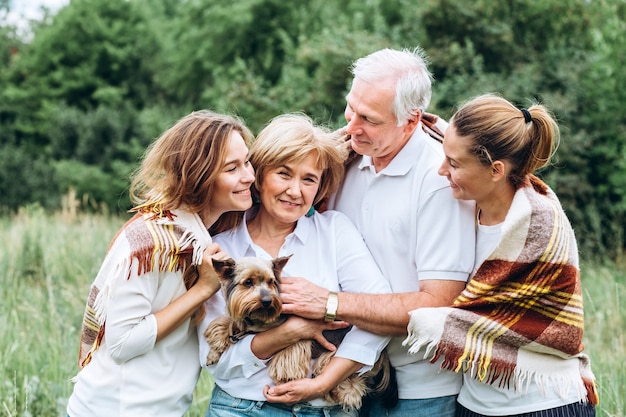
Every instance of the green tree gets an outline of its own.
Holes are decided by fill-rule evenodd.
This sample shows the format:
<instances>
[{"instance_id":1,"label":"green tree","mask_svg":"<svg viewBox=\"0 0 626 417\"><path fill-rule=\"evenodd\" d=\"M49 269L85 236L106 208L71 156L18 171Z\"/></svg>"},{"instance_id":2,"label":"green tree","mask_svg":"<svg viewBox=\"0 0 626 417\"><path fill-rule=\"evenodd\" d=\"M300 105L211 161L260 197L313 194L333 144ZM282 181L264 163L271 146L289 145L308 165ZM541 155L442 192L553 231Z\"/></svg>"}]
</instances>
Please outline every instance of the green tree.
<instances>
[{"instance_id":1,"label":"green tree","mask_svg":"<svg viewBox=\"0 0 626 417\"><path fill-rule=\"evenodd\" d=\"M0 145L7 148L8 168L0 167L0 183L9 197L0 203L15 208L38 197L56 201L37 186L63 193L70 187L100 203L120 207L129 203L121 200L128 175L149 142L181 116L201 107L240 115L255 132L276 114L303 110L319 122L336 127L343 125L344 96L349 88L349 65L357 58L380 48L423 47L430 57L435 83L430 111L449 117L461 101L484 92L497 92L523 107L533 100L541 101L555 112L563 131L557 164L542 173L558 193L580 237L581 253L615 257L624 249L624 213L626 209L626 144L623 104L626 99L626 86L619 70L624 66L625 4L623 0L474 1L470 3L459 0L347 0L343 1L215 0L73 0L65 8L33 25L33 40L25 44L7 24L0 24L0 103ZM12 174L11 170L30 169L46 175L45 181L35 181L26 173ZM19 190L13 190L15 177L20 179ZM0 0L0 10L8 4Z\"/></svg>"}]
</instances>

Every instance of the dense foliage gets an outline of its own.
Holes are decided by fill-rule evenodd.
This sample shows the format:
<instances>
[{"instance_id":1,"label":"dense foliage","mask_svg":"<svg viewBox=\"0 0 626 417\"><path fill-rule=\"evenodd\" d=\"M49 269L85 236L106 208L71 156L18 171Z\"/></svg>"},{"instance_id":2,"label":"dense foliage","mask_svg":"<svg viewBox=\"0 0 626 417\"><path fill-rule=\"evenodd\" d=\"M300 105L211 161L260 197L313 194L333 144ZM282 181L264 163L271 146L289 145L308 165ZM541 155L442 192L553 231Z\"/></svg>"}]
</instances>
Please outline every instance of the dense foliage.
<instances>
[{"instance_id":1,"label":"dense foliage","mask_svg":"<svg viewBox=\"0 0 626 417\"><path fill-rule=\"evenodd\" d=\"M423 47L429 56L436 81L430 110L448 118L459 103L479 93L496 92L523 106L537 99L553 110L561 123L563 134L556 164L542 174L558 193L578 233L583 256L619 257L626 243L624 232L626 205L626 82L621 72L625 65L626 3L622 0L463 1L459 0L346 0L342 1L312 0L289 2L281 0L73 0L65 8L32 25L32 35L26 42L5 20L0 22L0 210L7 212L32 203L55 209L69 189L84 197L84 206L119 211L128 209L127 180L146 146L171 123L193 109L208 108L240 115L256 133L272 117L282 112L304 111L320 122L337 128L341 124L351 61L381 47ZM9 4L0 0L0 19Z\"/></svg>"}]
</instances>

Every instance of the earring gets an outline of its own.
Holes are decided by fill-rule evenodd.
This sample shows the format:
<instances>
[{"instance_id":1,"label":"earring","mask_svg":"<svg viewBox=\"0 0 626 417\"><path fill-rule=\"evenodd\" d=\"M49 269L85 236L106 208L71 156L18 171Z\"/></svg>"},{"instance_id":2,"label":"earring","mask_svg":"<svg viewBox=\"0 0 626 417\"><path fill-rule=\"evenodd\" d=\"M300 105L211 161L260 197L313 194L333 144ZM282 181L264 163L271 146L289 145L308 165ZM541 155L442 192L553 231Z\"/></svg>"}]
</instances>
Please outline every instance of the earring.
<instances>
[{"instance_id":1,"label":"earring","mask_svg":"<svg viewBox=\"0 0 626 417\"><path fill-rule=\"evenodd\" d=\"M311 217L315 214L315 210L314 206L311 206L310 208L305 215L307 217Z\"/></svg>"}]
</instances>

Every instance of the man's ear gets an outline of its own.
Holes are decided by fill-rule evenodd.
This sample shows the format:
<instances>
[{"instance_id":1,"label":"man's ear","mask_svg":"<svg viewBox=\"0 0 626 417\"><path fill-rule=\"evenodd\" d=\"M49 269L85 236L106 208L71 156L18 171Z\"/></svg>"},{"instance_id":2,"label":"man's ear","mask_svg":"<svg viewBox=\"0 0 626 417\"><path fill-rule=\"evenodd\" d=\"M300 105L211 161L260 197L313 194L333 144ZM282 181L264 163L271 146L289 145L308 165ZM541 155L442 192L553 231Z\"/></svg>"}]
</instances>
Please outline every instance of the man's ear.
<instances>
[{"instance_id":1,"label":"man's ear","mask_svg":"<svg viewBox=\"0 0 626 417\"><path fill-rule=\"evenodd\" d=\"M411 118L406 121L408 122L404 125L405 131L405 132L410 134L412 135L421 119L422 114L421 110L415 110L415 111Z\"/></svg>"}]
</instances>

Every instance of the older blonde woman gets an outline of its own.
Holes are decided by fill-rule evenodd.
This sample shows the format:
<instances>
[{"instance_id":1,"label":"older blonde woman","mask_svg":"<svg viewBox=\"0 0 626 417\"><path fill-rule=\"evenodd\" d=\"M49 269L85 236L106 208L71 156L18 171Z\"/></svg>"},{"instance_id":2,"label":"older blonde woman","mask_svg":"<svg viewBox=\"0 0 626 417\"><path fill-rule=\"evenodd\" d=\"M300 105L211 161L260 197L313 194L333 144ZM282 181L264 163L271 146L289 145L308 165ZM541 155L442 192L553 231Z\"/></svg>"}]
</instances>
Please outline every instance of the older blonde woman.
<instances>
[{"instance_id":1,"label":"older blonde woman","mask_svg":"<svg viewBox=\"0 0 626 417\"><path fill-rule=\"evenodd\" d=\"M313 206L336 190L342 178L346 150L335 135L315 125L305 115L292 114L276 117L261 131L251 148L250 159L257 173L253 191L258 203L245 213L245 221L236 228L215 236L216 241L234 260L248 255L271 259L281 256L292 255L284 269L283 276L303 276L332 291L354 291L374 293L390 292L390 288L370 254L361 236L346 216L336 211L314 212ZM287 382L289 393L288 405L267 402L266 394L272 382L267 373L266 362L274 353L299 340L321 338L321 330L340 328L341 322L309 320L292 315L282 326L261 333L247 336L229 348L215 366L209 367L216 384L206 416L288 416L304 414L311 416L332 416L357 415L358 409L344 409L338 404L323 399L324 395L354 372L369 370L389 340L354 327L347 333L330 364L316 377ZM206 325L213 318L223 313L223 300L216 296L207 302ZM206 358L207 346L201 346L201 358Z\"/></svg>"}]
</instances>

